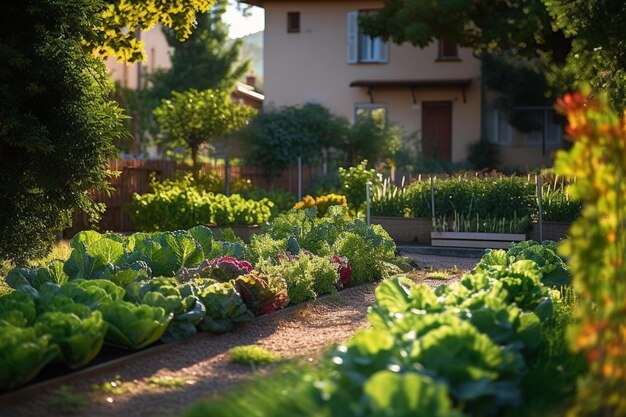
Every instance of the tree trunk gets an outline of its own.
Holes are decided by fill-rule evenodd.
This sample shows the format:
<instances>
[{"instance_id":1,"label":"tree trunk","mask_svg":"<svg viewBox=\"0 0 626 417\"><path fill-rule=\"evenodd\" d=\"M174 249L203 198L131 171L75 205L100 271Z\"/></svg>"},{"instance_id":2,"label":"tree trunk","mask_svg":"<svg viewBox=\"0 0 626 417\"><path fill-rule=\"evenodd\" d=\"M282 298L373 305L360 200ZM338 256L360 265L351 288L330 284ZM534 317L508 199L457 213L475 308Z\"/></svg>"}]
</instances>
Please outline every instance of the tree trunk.
<instances>
[{"instance_id":1,"label":"tree trunk","mask_svg":"<svg viewBox=\"0 0 626 417\"><path fill-rule=\"evenodd\" d=\"M199 172L197 164L197 160L198 146L191 145L191 149L192 167L192 173L194 180L198 180L199 176Z\"/></svg>"}]
</instances>

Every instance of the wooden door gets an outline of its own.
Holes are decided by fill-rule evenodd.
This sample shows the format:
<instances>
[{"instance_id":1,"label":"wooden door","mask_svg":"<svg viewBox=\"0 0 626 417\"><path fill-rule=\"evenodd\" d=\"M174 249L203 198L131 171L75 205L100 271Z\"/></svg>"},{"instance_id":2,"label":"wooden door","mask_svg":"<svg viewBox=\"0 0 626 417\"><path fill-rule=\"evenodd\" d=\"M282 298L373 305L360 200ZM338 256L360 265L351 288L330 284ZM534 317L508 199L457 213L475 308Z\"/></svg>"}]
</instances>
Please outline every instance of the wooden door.
<instances>
[{"instance_id":1,"label":"wooden door","mask_svg":"<svg viewBox=\"0 0 626 417\"><path fill-rule=\"evenodd\" d=\"M422 102L422 151L425 158L430 159L437 159L451 161L452 121L452 102L446 101L444 102Z\"/></svg>"}]
</instances>

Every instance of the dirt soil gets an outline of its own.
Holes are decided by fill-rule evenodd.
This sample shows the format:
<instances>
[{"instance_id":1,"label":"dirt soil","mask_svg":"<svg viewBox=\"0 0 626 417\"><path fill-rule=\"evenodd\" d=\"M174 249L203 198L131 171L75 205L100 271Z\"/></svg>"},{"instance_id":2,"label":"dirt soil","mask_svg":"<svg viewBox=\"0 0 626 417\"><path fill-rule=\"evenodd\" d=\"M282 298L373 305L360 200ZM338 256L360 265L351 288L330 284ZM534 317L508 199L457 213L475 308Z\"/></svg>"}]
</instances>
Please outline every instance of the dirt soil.
<instances>
[{"instance_id":1,"label":"dirt soil","mask_svg":"<svg viewBox=\"0 0 626 417\"><path fill-rule=\"evenodd\" d=\"M263 372L249 366L230 363L227 352L230 348L241 345L258 345L277 353L284 359L299 357L311 361L324 350L348 340L357 330L367 327L366 315L368 306L374 302L374 290L379 283L370 283L283 310L271 315L259 317L227 334L216 336L200 334L168 350L147 355L113 368L108 368L94 375L74 378L62 386L49 387L10 404L0 404L0 417L80 416L91 417L173 416L179 414L193 402L221 392ZM475 265L476 260L470 259L415 255L409 255L421 267L409 275L413 278L434 287L458 279L462 273ZM428 279L432 271L443 271L436 279Z\"/></svg>"}]
</instances>

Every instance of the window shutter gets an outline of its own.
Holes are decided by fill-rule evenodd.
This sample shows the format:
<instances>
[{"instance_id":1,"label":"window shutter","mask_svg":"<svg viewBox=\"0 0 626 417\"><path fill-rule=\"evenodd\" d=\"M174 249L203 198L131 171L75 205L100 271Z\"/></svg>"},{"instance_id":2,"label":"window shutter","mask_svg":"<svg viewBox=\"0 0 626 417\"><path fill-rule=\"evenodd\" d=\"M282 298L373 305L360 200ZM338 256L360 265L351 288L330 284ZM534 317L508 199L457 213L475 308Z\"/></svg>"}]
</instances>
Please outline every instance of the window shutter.
<instances>
[{"instance_id":1,"label":"window shutter","mask_svg":"<svg viewBox=\"0 0 626 417\"><path fill-rule=\"evenodd\" d=\"M346 55L347 63L353 64L358 62L358 12L348 12L347 17L347 46Z\"/></svg>"},{"instance_id":2,"label":"window shutter","mask_svg":"<svg viewBox=\"0 0 626 417\"><path fill-rule=\"evenodd\" d=\"M380 49L379 62L383 63L387 63L389 60L389 42L385 42L381 40L380 41Z\"/></svg>"}]
</instances>

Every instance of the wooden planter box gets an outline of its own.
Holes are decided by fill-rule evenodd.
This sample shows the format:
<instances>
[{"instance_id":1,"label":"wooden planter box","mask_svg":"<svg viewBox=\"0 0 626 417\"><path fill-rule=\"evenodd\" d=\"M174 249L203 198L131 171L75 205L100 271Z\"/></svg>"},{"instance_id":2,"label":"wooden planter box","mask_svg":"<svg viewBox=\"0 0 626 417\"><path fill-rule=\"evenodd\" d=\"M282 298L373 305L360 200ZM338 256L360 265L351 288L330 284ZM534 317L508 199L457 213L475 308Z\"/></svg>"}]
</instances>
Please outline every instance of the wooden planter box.
<instances>
[{"instance_id":1,"label":"wooden planter box","mask_svg":"<svg viewBox=\"0 0 626 417\"><path fill-rule=\"evenodd\" d=\"M526 234L510 234L488 233L466 232L431 232L431 246L448 247L485 248L498 249L505 249L509 247L512 242L518 242L526 240Z\"/></svg>"},{"instance_id":2,"label":"wooden planter box","mask_svg":"<svg viewBox=\"0 0 626 417\"><path fill-rule=\"evenodd\" d=\"M409 218L395 217L371 216L371 223L381 225L397 243L413 243L430 244L430 234L432 230L432 220L429 218Z\"/></svg>"},{"instance_id":3,"label":"wooden planter box","mask_svg":"<svg viewBox=\"0 0 626 417\"><path fill-rule=\"evenodd\" d=\"M549 240L558 241L564 239L568 234L571 223L561 222L543 222L543 240ZM537 223L533 223L530 235L530 238L536 241L540 241L539 232L539 226Z\"/></svg>"},{"instance_id":4,"label":"wooden planter box","mask_svg":"<svg viewBox=\"0 0 626 417\"><path fill-rule=\"evenodd\" d=\"M224 229L230 228L234 231L235 235L242 239L244 242L249 243L251 235L256 234L261 232L261 228L257 225L248 226L246 225L233 225L225 226L205 225L212 230L214 234L221 232Z\"/></svg>"}]
</instances>

